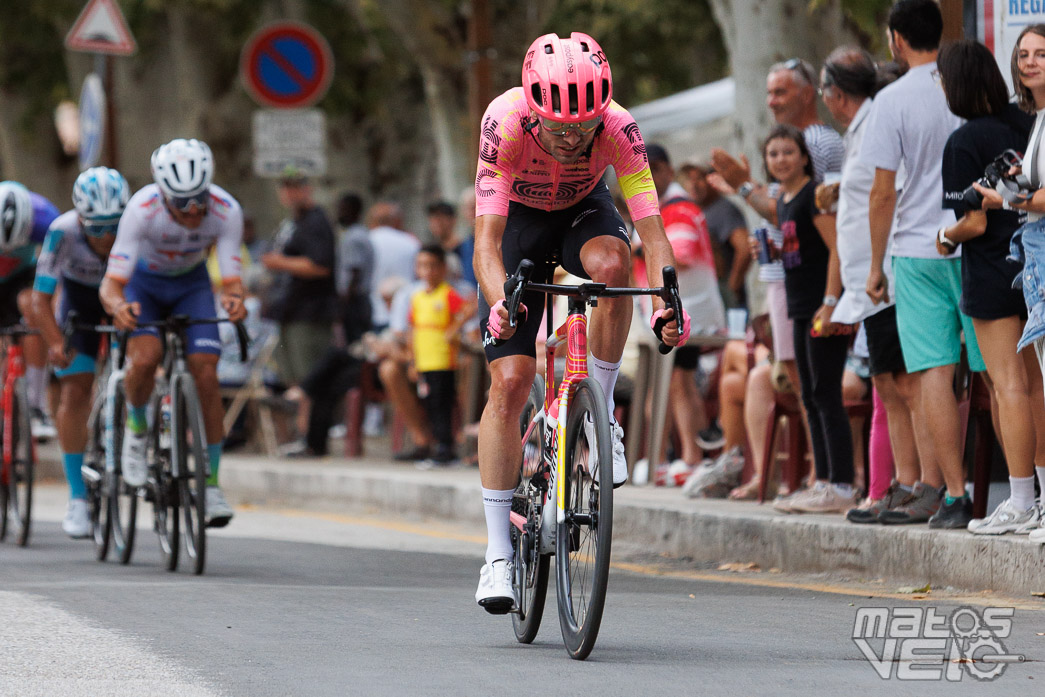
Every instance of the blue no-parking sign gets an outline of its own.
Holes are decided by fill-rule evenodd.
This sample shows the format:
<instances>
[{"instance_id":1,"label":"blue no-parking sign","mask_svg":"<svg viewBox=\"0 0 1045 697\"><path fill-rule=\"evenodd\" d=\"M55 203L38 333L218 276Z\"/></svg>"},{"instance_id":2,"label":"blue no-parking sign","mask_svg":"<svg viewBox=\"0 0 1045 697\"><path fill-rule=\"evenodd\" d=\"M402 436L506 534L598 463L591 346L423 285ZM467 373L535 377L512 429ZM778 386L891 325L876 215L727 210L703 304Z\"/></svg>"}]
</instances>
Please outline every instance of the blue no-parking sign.
<instances>
[{"instance_id":1,"label":"blue no-parking sign","mask_svg":"<svg viewBox=\"0 0 1045 697\"><path fill-rule=\"evenodd\" d=\"M84 170L98 164L102 149L105 127L105 93L101 79L97 74L91 73L86 77L81 91L79 109L80 136L79 159L80 170Z\"/></svg>"},{"instance_id":2,"label":"blue no-parking sign","mask_svg":"<svg viewBox=\"0 0 1045 697\"><path fill-rule=\"evenodd\" d=\"M314 104L326 93L333 75L333 59L328 43L316 30L305 24L284 21L267 25L254 34L245 46L241 55L240 70L244 86L256 101L263 105L278 108L301 108Z\"/></svg>"}]
</instances>

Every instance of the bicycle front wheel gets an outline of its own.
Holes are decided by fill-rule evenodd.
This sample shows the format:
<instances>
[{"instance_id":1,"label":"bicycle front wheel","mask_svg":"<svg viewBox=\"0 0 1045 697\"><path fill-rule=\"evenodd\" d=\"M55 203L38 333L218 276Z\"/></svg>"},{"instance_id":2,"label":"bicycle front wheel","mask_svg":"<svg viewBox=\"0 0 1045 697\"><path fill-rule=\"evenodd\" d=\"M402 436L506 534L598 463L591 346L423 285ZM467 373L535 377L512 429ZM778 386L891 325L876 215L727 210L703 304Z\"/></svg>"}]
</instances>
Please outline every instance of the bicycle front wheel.
<instances>
[{"instance_id":1,"label":"bicycle front wheel","mask_svg":"<svg viewBox=\"0 0 1045 697\"><path fill-rule=\"evenodd\" d=\"M155 484L152 494L154 525L157 535L164 566L168 571L175 571L178 565L180 552L180 533L179 494L177 478L174 473L174 447L165 436L162 440L160 434L163 427L162 404L167 389L158 379L151 403L152 425L149 442L150 461L155 463Z\"/></svg>"},{"instance_id":2,"label":"bicycle front wheel","mask_svg":"<svg viewBox=\"0 0 1045 697\"><path fill-rule=\"evenodd\" d=\"M556 545L557 595L560 624L565 645L572 659L584 660L590 653L598 635L604 607L610 561L612 526L612 444L606 400L600 385L589 376L578 384L569 400L565 439L565 520L557 525Z\"/></svg>"},{"instance_id":3,"label":"bicycle front wheel","mask_svg":"<svg viewBox=\"0 0 1045 697\"><path fill-rule=\"evenodd\" d=\"M9 517L16 524L15 541L20 546L27 546L30 532L35 456L35 448L31 432L30 413L24 377L15 381L15 397L13 401L12 423L13 427L9 484L7 502Z\"/></svg>"},{"instance_id":4,"label":"bicycle front wheel","mask_svg":"<svg viewBox=\"0 0 1045 697\"><path fill-rule=\"evenodd\" d=\"M103 391L99 391L88 422L88 441L85 452L85 461L81 471L86 488L89 513L97 560L104 561L108 554L112 536L112 522L108 505L108 495L106 491L106 482L104 441L105 437L104 416L104 400Z\"/></svg>"},{"instance_id":5,"label":"bicycle front wheel","mask_svg":"<svg viewBox=\"0 0 1045 697\"><path fill-rule=\"evenodd\" d=\"M109 515L111 521L114 550L121 564L129 564L133 553L136 531L137 503L137 489L131 487L124 482L121 472L121 465L124 431L127 420L127 407L123 381L121 379L116 386L108 417L111 421L106 427L111 429L111 445L115 466L106 483L108 489Z\"/></svg>"},{"instance_id":6,"label":"bicycle front wheel","mask_svg":"<svg viewBox=\"0 0 1045 697\"><path fill-rule=\"evenodd\" d=\"M194 382L186 376L176 381L175 403L171 405L174 413L176 454L178 465L178 490L184 520L186 552L193 563L193 571L197 576L204 572L206 553L206 484L208 465L204 425L202 411Z\"/></svg>"},{"instance_id":7,"label":"bicycle front wheel","mask_svg":"<svg viewBox=\"0 0 1045 697\"><path fill-rule=\"evenodd\" d=\"M541 503L548 481L544 466L543 448L545 418L539 415L543 409L545 382L542 376L536 375L527 402L520 419L520 430L524 438L520 480L512 501L512 512L525 520L522 530L512 524L511 533L515 554L515 569L513 583L519 602L519 611L512 615L514 632L520 643L531 643L537 635L542 619L546 598L549 569L549 556L539 554L539 541L541 517ZM545 514L554 515L553 507L547 507Z\"/></svg>"}]
</instances>

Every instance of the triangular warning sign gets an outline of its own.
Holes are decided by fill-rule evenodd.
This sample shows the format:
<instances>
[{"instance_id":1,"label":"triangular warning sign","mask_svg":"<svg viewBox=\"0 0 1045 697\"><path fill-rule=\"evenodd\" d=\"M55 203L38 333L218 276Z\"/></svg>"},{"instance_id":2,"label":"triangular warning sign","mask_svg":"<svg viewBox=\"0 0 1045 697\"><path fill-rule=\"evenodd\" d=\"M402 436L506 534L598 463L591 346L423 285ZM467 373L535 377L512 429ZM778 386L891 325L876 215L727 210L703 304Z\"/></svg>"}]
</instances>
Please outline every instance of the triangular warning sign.
<instances>
[{"instance_id":1,"label":"triangular warning sign","mask_svg":"<svg viewBox=\"0 0 1045 697\"><path fill-rule=\"evenodd\" d=\"M115 0L89 0L66 37L64 46L71 50L117 55L131 55L137 52L137 44L130 32L124 17Z\"/></svg>"}]
</instances>

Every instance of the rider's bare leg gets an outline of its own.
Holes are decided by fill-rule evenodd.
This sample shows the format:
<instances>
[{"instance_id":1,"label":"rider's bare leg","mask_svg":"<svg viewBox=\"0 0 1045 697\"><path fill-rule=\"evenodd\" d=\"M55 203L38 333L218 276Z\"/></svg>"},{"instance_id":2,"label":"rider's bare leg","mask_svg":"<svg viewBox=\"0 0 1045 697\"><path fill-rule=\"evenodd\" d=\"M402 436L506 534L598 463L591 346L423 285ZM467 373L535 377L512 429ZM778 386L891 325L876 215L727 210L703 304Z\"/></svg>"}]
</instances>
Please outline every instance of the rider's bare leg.
<instances>
[{"instance_id":1,"label":"rider's bare leg","mask_svg":"<svg viewBox=\"0 0 1045 697\"><path fill-rule=\"evenodd\" d=\"M592 312L588 332L588 344L593 359L590 363L590 375L603 386L611 416L614 408L613 392L632 318L632 299L628 297L612 298L602 298ZM580 259L585 270L593 281L606 284L611 287L625 287L629 285L630 249L624 241L616 237L606 235L594 238L585 243L580 252Z\"/></svg>"}]
</instances>

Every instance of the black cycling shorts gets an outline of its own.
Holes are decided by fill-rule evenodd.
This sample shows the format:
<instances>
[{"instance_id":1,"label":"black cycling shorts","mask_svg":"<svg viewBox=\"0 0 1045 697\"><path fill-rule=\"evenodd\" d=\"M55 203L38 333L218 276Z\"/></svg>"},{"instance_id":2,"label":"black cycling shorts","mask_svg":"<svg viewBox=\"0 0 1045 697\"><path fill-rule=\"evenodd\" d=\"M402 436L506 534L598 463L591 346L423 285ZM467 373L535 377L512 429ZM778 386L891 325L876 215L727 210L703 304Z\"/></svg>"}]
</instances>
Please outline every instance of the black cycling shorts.
<instances>
[{"instance_id":1,"label":"black cycling shorts","mask_svg":"<svg viewBox=\"0 0 1045 697\"><path fill-rule=\"evenodd\" d=\"M22 318L18 307L17 300L19 293L23 290L32 288L35 278L35 268L28 267L19 271L12 276L0 282L0 326L9 326L18 324Z\"/></svg>"},{"instance_id":2,"label":"black cycling shorts","mask_svg":"<svg viewBox=\"0 0 1045 697\"><path fill-rule=\"evenodd\" d=\"M614 236L631 245L626 226L615 206L607 185L601 180L589 194L575 205L559 211L541 211L516 202L510 202L502 244L502 258L507 274L513 274L521 260L530 259L535 265L531 281L539 283L550 283L557 264L573 275L590 280L581 263L580 252L585 243L599 236ZM535 343L544 314L545 293L525 292L522 301L528 310L511 339L499 346L493 346L487 327L490 306L479 291L479 319L485 353L488 361L510 355L525 355L536 358Z\"/></svg>"}]
</instances>

